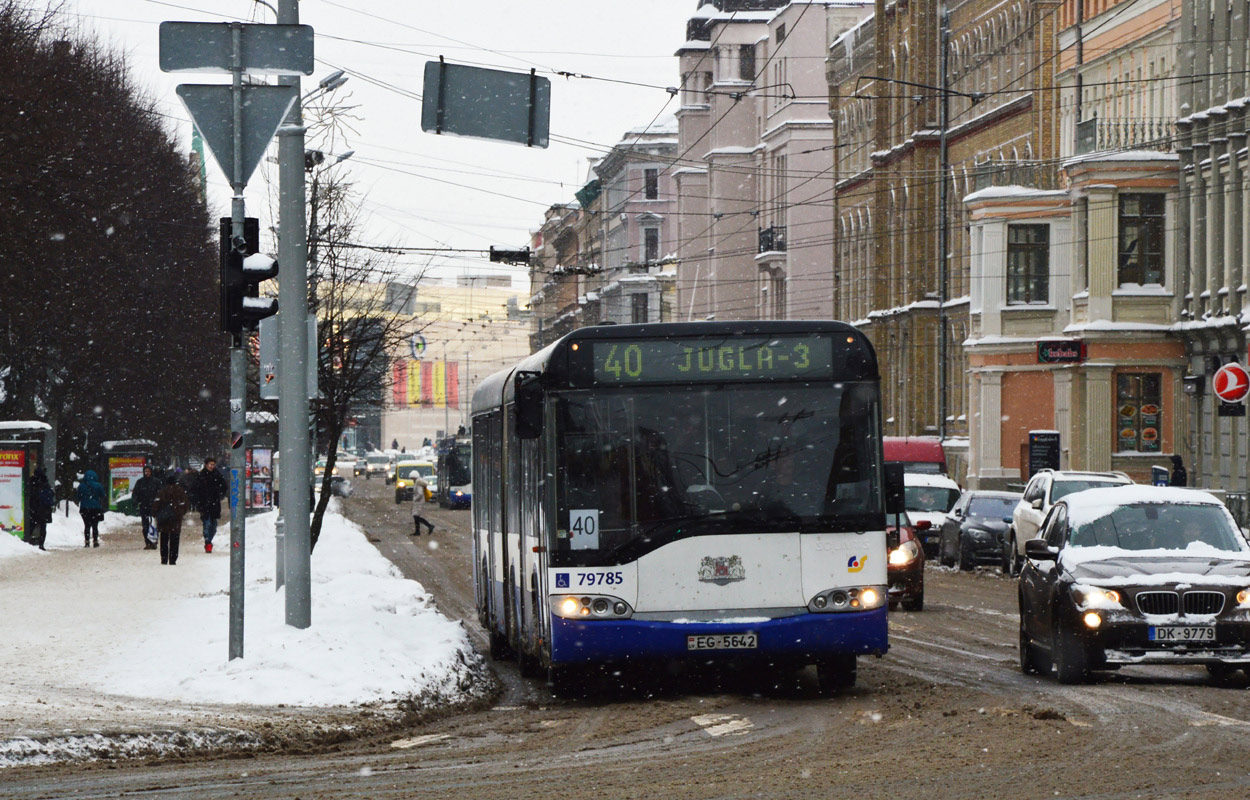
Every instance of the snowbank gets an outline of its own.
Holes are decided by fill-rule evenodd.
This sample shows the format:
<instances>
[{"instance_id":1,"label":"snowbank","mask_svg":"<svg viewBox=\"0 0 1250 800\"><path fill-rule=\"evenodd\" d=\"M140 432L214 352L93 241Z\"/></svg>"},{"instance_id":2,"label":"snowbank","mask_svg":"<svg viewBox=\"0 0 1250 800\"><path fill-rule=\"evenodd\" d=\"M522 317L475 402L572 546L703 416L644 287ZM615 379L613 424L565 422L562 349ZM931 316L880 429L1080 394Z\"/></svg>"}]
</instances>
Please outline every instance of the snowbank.
<instances>
[{"instance_id":1,"label":"snowbank","mask_svg":"<svg viewBox=\"0 0 1250 800\"><path fill-rule=\"evenodd\" d=\"M219 592L179 598L140 641L121 642L95 678L100 691L138 697L227 704L326 706L364 703L433 694L454 700L466 665L477 661L462 625L442 617L421 585L406 578L368 542L360 528L334 511L326 515L324 531L313 557L312 628L301 630L285 625L285 592L273 590L275 511L248 519L244 658L228 662L229 557L196 561L217 572ZM198 545L184 533L183 547Z\"/></svg>"}]
</instances>

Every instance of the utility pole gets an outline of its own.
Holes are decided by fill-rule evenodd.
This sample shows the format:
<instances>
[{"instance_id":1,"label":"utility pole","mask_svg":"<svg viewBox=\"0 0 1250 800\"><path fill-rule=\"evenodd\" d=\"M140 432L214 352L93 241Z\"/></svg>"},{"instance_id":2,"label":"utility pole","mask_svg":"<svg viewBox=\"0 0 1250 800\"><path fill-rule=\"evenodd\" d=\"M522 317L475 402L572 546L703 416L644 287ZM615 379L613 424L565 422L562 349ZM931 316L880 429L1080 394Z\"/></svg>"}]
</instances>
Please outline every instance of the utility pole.
<instances>
[{"instance_id":1,"label":"utility pole","mask_svg":"<svg viewBox=\"0 0 1250 800\"><path fill-rule=\"evenodd\" d=\"M948 140L950 88L948 75L949 59L949 11L944 5L941 12L940 49L940 74L941 78L939 159L940 163L938 275L939 288L938 331L938 378L937 382L938 404L938 436L943 442L947 435L947 382L948 340L947 331L947 306L949 291L949 163Z\"/></svg>"},{"instance_id":2,"label":"utility pole","mask_svg":"<svg viewBox=\"0 0 1250 800\"><path fill-rule=\"evenodd\" d=\"M316 365L306 363L308 302L307 241L305 210L304 136L298 76L281 77L281 84L294 87L297 99L279 133L279 217L280 235L279 262L286 266L279 281L279 317L279 439L281 462L280 482L283 522L283 566L285 573L285 624L303 629L311 626L310 501L308 487L311 474L307 369L316 369ZM278 0L278 24L299 24L298 0Z\"/></svg>"},{"instance_id":3,"label":"utility pole","mask_svg":"<svg viewBox=\"0 0 1250 800\"><path fill-rule=\"evenodd\" d=\"M230 542L229 660L243 657L245 549L246 528L242 486L245 468L246 398L246 358L242 332L233 332L230 353L230 388L231 436L229 496L231 513ZM245 184L242 136L236 135L233 141L233 169L230 178L232 192L231 249L238 253L246 249L244 192ZM233 130L238 132L243 130L242 60L242 28L234 25L231 30L233 59L232 70L232 100Z\"/></svg>"}]
</instances>

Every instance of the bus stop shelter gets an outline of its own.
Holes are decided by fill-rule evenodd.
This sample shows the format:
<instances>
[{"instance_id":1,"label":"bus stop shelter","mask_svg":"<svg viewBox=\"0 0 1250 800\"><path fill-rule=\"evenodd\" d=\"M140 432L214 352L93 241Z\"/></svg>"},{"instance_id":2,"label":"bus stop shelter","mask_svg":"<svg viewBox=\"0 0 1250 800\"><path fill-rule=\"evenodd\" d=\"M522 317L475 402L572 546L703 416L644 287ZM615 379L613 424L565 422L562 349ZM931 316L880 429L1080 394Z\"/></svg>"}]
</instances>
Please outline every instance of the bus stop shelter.
<instances>
[{"instance_id":1,"label":"bus stop shelter","mask_svg":"<svg viewBox=\"0 0 1250 800\"><path fill-rule=\"evenodd\" d=\"M134 515L139 513L131 498L132 486L142 477L144 467L149 466L152 456L158 445L150 440L138 439L107 441L100 444L106 468L105 483L108 492L109 510Z\"/></svg>"},{"instance_id":2,"label":"bus stop shelter","mask_svg":"<svg viewBox=\"0 0 1250 800\"><path fill-rule=\"evenodd\" d=\"M0 421L0 531L24 539L30 523L28 497L28 487L34 473L43 463L45 438L51 430L50 424L40 421Z\"/></svg>"}]
</instances>

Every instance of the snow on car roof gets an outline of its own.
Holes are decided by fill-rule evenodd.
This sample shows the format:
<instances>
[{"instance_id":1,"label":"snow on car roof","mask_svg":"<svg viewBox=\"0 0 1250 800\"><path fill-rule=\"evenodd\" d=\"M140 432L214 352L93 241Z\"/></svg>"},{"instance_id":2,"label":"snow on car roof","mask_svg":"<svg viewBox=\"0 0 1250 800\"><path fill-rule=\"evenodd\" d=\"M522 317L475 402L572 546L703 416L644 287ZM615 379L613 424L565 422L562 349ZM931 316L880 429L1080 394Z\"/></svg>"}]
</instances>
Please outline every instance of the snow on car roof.
<instances>
[{"instance_id":1,"label":"snow on car roof","mask_svg":"<svg viewBox=\"0 0 1250 800\"><path fill-rule=\"evenodd\" d=\"M1111 482L1116 481L1126 483L1131 483L1131 480L1125 475L1113 473L1086 471L1077 471L1066 470L1062 471L1056 471L1052 473L1054 481L1073 480L1086 480L1097 479Z\"/></svg>"},{"instance_id":2,"label":"snow on car roof","mask_svg":"<svg viewBox=\"0 0 1250 800\"><path fill-rule=\"evenodd\" d=\"M959 490L960 488L954 480L944 475L933 473L904 473L904 486L923 486Z\"/></svg>"},{"instance_id":3,"label":"snow on car roof","mask_svg":"<svg viewBox=\"0 0 1250 800\"><path fill-rule=\"evenodd\" d=\"M1152 486L1137 484L1126 485L1089 489L1066 496L1062 500L1068 505L1071 519L1071 515L1087 509L1108 507L1112 508L1132 504L1150 503L1163 504L1194 504L1223 506L1220 500L1210 493L1198 489Z\"/></svg>"}]
</instances>

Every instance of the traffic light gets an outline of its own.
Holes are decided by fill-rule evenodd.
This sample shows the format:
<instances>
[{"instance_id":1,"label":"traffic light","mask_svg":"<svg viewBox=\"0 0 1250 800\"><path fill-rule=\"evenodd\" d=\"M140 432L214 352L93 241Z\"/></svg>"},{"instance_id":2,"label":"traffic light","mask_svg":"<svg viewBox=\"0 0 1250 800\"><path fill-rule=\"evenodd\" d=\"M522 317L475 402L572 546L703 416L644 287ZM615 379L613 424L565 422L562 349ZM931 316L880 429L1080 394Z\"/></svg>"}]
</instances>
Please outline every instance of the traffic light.
<instances>
[{"instance_id":1,"label":"traffic light","mask_svg":"<svg viewBox=\"0 0 1250 800\"><path fill-rule=\"evenodd\" d=\"M491 246L490 249L489 262L494 263L529 264L531 252L528 247L518 250L513 250L501 249Z\"/></svg>"},{"instance_id":2,"label":"traffic light","mask_svg":"<svg viewBox=\"0 0 1250 800\"><path fill-rule=\"evenodd\" d=\"M278 263L272 258L259 252L259 219L249 217L244 220L244 248L242 252L233 248L231 242L231 218L221 218L220 223L221 308L221 331L236 334L255 329L260 320L278 312L277 299L259 297L259 283L278 275Z\"/></svg>"}]
</instances>

